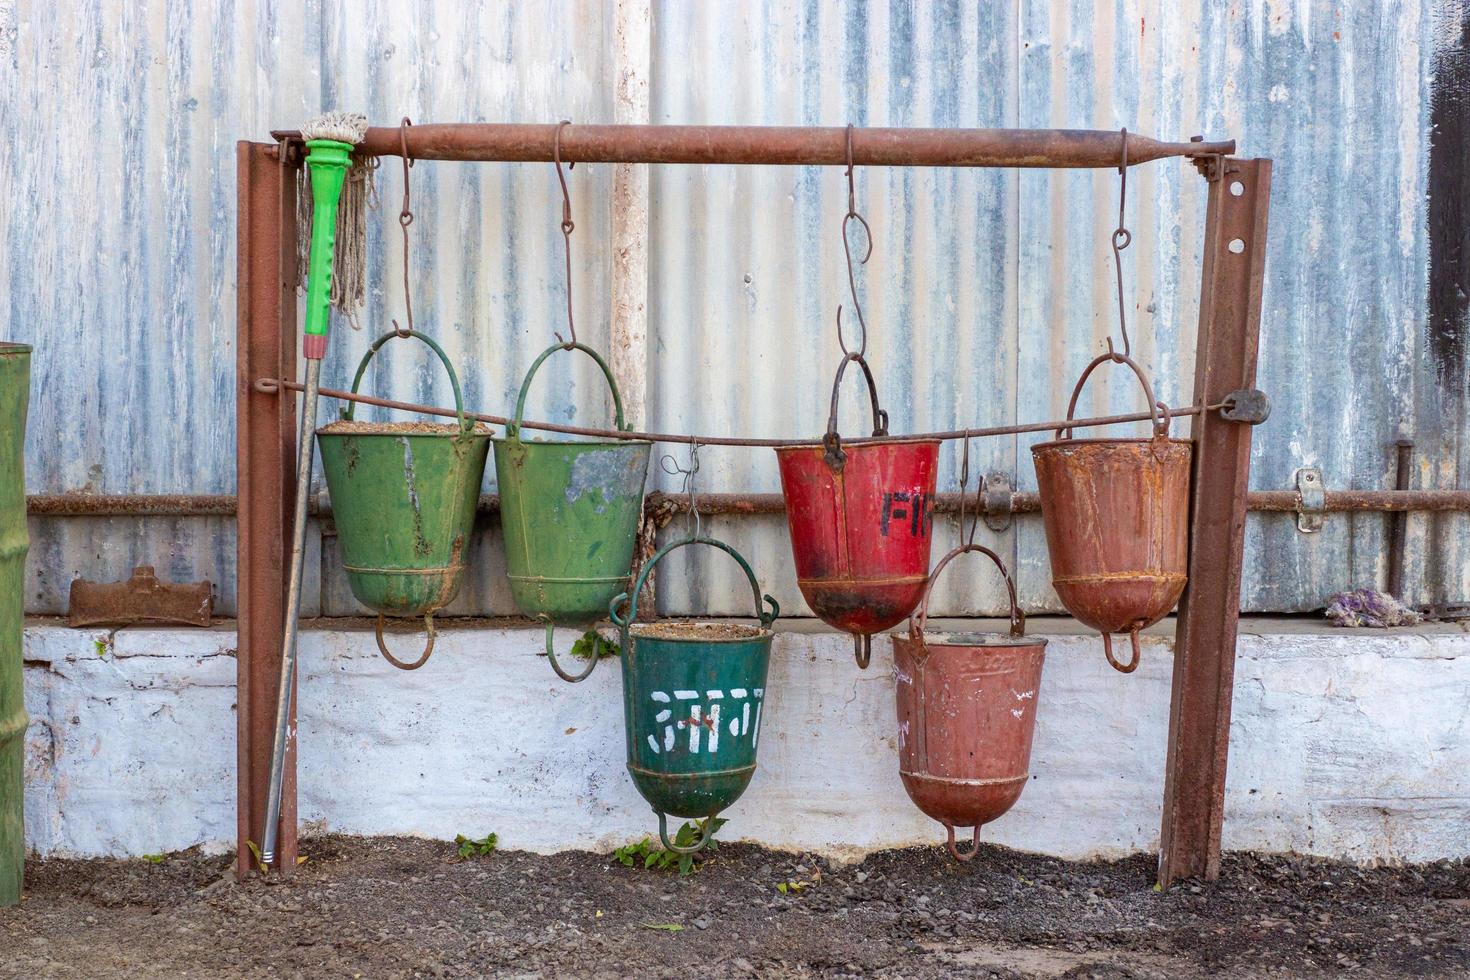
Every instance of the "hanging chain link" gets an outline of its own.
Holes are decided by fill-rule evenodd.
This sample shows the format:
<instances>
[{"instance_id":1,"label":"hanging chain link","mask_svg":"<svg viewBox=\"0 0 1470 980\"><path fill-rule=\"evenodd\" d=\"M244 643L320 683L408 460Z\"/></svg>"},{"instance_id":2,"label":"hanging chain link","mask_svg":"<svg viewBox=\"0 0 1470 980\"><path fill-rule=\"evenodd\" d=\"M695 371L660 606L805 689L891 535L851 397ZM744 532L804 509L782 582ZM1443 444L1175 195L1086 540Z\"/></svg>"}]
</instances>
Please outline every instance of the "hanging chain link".
<instances>
[{"instance_id":1,"label":"hanging chain link","mask_svg":"<svg viewBox=\"0 0 1470 980\"><path fill-rule=\"evenodd\" d=\"M564 240L565 271L567 300L567 321L570 340L564 340L559 332L553 333L557 340L562 343L564 348L570 348L577 343L573 309L573 301L572 268L570 246L571 236L575 227L572 217L572 210L567 181L562 168L561 151L561 139L563 129L570 124L570 120L562 120L558 124L555 132L553 154L556 171L562 194L562 216L560 227ZM568 169L574 169L575 162L568 164Z\"/></svg>"},{"instance_id":2,"label":"hanging chain link","mask_svg":"<svg viewBox=\"0 0 1470 980\"><path fill-rule=\"evenodd\" d=\"M689 464L688 468L682 467L672 454L664 454L660 461L660 468L669 475L683 477L680 493L687 496L689 501L689 514L687 521L690 532L690 541L702 537L702 520L698 507L698 501L695 489L695 477L700 467L698 452L700 444L695 439L689 439Z\"/></svg>"},{"instance_id":3,"label":"hanging chain link","mask_svg":"<svg viewBox=\"0 0 1470 980\"><path fill-rule=\"evenodd\" d=\"M400 147L403 164L403 200L399 220L403 237L403 288L407 328L401 328L396 319L391 321L394 329L399 337L407 337L415 329L411 299L410 278L410 243L409 226L413 223L414 217L411 207L411 186L410 170L415 164L409 153L407 142L407 130L412 124L410 119L406 116L401 119L399 130Z\"/></svg>"},{"instance_id":4,"label":"hanging chain link","mask_svg":"<svg viewBox=\"0 0 1470 980\"><path fill-rule=\"evenodd\" d=\"M866 264L871 256L873 245L871 230L864 217L857 211L856 202L852 140L854 127L850 123L846 129L846 175L848 190L848 208L842 222L842 236L851 296L857 315L861 332L861 341L854 353L846 343L842 319L842 305L837 310L837 328L839 345L844 355L850 358L855 353L860 358L866 355L867 330L863 311L857 294L853 256L849 239L849 225L854 220L861 224L865 235L866 249L858 264Z\"/></svg>"},{"instance_id":5,"label":"hanging chain link","mask_svg":"<svg viewBox=\"0 0 1470 980\"><path fill-rule=\"evenodd\" d=\"M1125 216L1128 157L1128 131L1123 127L1121 158L1119 169L1120 181L1118 225L1112 234L1111 243L1115 264L1119 322L1123 344L1122 358L1131 356L1131 344L1127 328L1123 273L1121 265L1121 252L1131 244L1131 232L1126 226ZM1108 337L1107 344L1109 353L1116 362L1121 359L1114 349L1112 338Z\"/></svg>"}]
</instances>

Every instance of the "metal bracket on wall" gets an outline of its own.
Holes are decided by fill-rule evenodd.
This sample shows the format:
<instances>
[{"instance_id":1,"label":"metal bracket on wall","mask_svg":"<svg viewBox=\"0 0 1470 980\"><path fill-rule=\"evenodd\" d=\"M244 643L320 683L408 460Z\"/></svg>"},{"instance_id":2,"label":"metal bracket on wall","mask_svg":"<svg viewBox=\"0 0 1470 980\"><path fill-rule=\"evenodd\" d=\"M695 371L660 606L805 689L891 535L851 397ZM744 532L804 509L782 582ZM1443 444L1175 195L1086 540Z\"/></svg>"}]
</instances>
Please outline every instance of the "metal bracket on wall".
<instances>
[{"instance_id":1,"label":"metal bracket on wall","mask_svg":"<svg viewBox=\"0 0 1470 980\"><path fill-rule=\"evenodd\" d=\"M1258 426L1269 418L1271 407L1269 397L1258 389L1241 389L1232 392L1226 396L1220 409L1220 416L1228 421Z\"/></svg>"},{"instance_id":2,"label":"metal bracket on wall","mask_svg":"<svg viewBox=\"0 0 1470 980\"><path fill-rule=\"evenodd\" d=\"M1008 530L1011 524L1014 510L1013 501L1013 487L1008 474L998 472L986 474L982 481L983 511L985 524L991 531L999 533Z\"/></svg>"},{"instance_id":3,"label":"metal bracket on wall","mask_svg":"<svg viewBox=\"0 0 1470 980\"><path fill-rule=\"evenodd\" d=\"M1302 467L1295 470L1294 481L1300 497L1300 502L1297 509L1297 522L1298 530L1303 533L1313 533L1321 530L1325 521L1326 507L1325 483L1320 467Z\"/></svg>"}]
</instances>

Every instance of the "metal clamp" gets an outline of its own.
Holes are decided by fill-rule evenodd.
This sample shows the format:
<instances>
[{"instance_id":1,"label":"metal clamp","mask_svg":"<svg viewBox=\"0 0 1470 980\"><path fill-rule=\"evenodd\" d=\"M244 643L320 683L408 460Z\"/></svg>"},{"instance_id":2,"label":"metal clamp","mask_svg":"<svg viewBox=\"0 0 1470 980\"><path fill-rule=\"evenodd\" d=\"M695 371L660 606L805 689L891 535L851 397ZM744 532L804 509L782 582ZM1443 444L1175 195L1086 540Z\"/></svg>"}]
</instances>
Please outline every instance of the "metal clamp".
<instances>
[{"instance_id":1,"label":"metal clamp","mask_svg":"<svg viewBox=\"0 0 1470 980\"><path fill-rule=\"evenodd\" d=\"M981 489L984 521L989 529L997 533L1007 531L1011 525L1014 508L1013 503L1013 487L1007 473L1000 472L986 474L982 480Z\"/></svg>"},{"instance_id":2,"label":"metal clamp","mask_svg":"<svg viewBox=\"0 0 1470 980\"><path fill-rule=\"evenodd\" d=\"M1300 499L1297 509L1297 522L1298 530L1303 533L1313 533L1321 530L1324 524L1326 511L1325 483L1320 467L1301 467L1295 471L1294 480Z\"/></svg>"},{"instance_id":3,"label":"metal clamp","mask_svg":"<svg viewBox=\"0 0 1470 980\"><path fill-rule=\"evenodd\" d=\"M1269 418L1271 407L1269 397L1263 392L1257 389L1242 389L1231 392L1225 396L1220 412L1221 417L1228 421L1259 426Z\"/></svg>"}]
</instances>

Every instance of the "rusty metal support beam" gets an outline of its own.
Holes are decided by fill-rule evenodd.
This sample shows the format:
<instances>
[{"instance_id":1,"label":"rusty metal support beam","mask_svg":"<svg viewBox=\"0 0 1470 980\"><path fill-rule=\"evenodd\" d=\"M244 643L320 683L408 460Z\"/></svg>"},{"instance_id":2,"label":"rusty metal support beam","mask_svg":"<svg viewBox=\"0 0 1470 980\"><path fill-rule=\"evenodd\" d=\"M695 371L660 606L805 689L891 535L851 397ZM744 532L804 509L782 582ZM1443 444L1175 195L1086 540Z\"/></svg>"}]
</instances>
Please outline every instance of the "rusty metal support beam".
<instances>
[{"instance_id":1,"label":"rusty metal support beam","mask_svg":"<svg viewBox=\"0 0 1470 980\"><path fill-rule=\"evenodd\" d=\"M263 372L286 377L295 376L295 353L296 159L284 160L281 146L241 141L237 146L237 485L239 489L237 551L238 656L237 661L237 875L249 875L254 861L249 845L264 840L263 818L271 759L286 599L286 538L293 506L296 429L295 399L260 394L252 383ZM297 848L296 760L294 739L287 748L278 850L280 872L289 875L295 867Z\"/></svg>"},{"instance_id":2,"label":"rusty metal support beam","mask_svg":"<svg viewBox=\"0 0 1470 980\"><path fill-rule=\"evenodd\" d=\"M846 127L777 127L606 125L570 125L562 133L562 160L587 163L798 165L842 166L846 161L847 133ZM1118 131L995 129L858 128L852 132L852 162L866 166L1116 168L1122 156L1122 136ZM407 133L408 154L414 159L495 162L552 162L556 121L541 124L424 124L412 126ZM1131 166L1167 157L1199 158L1234 153L1234 140L1165 142L1130 133L1128 137L1128 161ZM401 156L400 129L396 126L370 128L361 149L380 156ZM283 131L272 135L289 138L300 135Z\"/></svg>"},{"instance_id":3,"label":"rusty metal support beam","mask_svg":"<svg viewBox=\"0 0 1470 980\"><path fill-rule=\"evenodd\" d=\"M1158 879L1163 888L1189 877L1218 878L1219 869L1252 426L1225 421L1215 413L1202 413L1191 420L1195 447L1191 496L1189 584L1178 609ZM1226 158L1205 168L1209 184L1194 394L1195 403L1208 403L1234 390L1255 387L1272 161Z\"/></svg>"},{"instance_id":4,"label":"rusty metal support beam","mask_svg":"<svg viewBox=\"0 0 1470 980\"><path fill-rule=\"evenodd\" d=\"M66 493L29 495L26 502L29 517L235 517L238 499L233 494L110 494ZM1327 513L1470 512L1470 490L1329 490L1325 494ZM778 494L713 492L699 494L700 510L706 514L784 514L784 499ZM1301 493L1296 490L1252 491L1247 496L1248 511L1295 513L1301 506ZM1039 513L1040 504L1037 492L1012 492L1010 514ZM958 512L958 493L939 493L934 506L941 513ZM321 493L309 503L310 514L330 516L330 499ZM647 495L650 501L666 499L677 509L688 509L684 498L655 491ZM498 496L482 494L479 506L480 513L498 513Z\"/></svg>"}]
</instances>

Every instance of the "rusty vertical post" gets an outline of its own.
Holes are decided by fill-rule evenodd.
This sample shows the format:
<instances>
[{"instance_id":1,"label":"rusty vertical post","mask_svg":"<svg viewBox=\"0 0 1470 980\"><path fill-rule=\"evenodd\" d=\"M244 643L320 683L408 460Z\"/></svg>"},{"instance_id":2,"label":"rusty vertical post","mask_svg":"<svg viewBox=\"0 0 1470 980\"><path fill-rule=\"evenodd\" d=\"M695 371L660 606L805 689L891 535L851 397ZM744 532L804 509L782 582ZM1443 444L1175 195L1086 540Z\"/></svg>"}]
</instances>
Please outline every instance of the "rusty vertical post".
<instances>
[{"instance_id":1,"label":"rusty vertical post","mask_svg":"<svg viewBox=\"0 0 1470 980\"><path fill-rule=\"evenodd\" d=\"M237 481L238 493L237 540L237 813L238 829L236 874L247 875L254 864L249 845L261 843L272 750L287 586L286 539L293 507L296 430L295 399L253 391L253 379L266 375L296 377L295 257L297 244L295 160L285 159L286 144L237 143ZM295 865L297 845L295 743L291 741L286 757L278 850L280 872L289 874Z\"/></svg>"},{"instance_id":2,"label":"rusty vertical post","mask_svg":"<svg viewBox=\"0 0 1470 980\"><path fill-rule=\"evenodd\" d=\"M1184 877L1218 877L1247 496L1251 426L1224 420L1218 413L1193 417L1194 471L1191 499L1189 580L1177 621L1158 882L1165 888ZM1216 404L1231 391L1255 386L1269 200L1271 160L1218 158L1203 166L1209 185L1194 393L1197 403Z\"/></svg>"}]
</instances>

